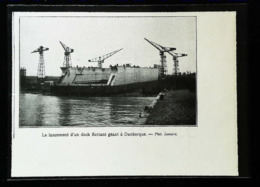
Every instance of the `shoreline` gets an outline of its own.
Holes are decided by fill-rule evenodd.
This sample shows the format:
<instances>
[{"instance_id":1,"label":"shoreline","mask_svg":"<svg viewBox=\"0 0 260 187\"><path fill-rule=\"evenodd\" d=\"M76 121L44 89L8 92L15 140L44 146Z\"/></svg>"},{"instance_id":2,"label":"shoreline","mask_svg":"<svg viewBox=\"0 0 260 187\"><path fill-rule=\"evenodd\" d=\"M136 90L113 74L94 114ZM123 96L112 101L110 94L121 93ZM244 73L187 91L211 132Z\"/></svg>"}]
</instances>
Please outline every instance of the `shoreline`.
<instances>
[{"instance_id":1,"label":"shoreline","mask_svg":"<svg viewBox=\"0 0 260 187\"><path fill-rule=\"evenodd\" d=\"M196 94L195 92L191 92L188 90L174 90L176 91L171 91L165 92L165 97L161 100L159 99L150 113L145 122L144 125L196 125Z\"/></svg>"}]
</instances>

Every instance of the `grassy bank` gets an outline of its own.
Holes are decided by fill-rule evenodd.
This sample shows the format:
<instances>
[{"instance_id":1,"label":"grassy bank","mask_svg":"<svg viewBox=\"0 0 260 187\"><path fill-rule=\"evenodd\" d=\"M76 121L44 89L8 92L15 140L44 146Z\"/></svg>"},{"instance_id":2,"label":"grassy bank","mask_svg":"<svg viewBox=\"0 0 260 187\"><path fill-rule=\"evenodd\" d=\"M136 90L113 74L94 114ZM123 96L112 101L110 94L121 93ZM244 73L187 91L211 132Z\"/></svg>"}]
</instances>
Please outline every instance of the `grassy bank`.
<instances>
[{"instance_id":1,"label":"grassy bank","mask_svg":"<svg viewBox=\"0 0 260 187\"><path fill-rule=\"evenodd\" d=\"M151 112L145 123L145 124L150 125L195 125L196 123L196 96L195 92L191 92L188 90L175 90L177 91L172 91L166 92L163 100L158 100L158 101Z\"/></svg>"}]
</instances>

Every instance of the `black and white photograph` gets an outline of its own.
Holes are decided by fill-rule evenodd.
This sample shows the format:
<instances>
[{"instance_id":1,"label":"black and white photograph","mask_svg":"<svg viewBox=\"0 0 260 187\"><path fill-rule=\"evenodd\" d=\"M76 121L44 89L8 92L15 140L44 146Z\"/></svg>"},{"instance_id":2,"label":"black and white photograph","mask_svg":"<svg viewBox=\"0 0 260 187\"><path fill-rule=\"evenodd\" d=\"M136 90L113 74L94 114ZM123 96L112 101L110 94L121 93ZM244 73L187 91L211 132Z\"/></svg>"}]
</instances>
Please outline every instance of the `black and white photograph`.
<instances>
[{"instance_id":1,"label":"black and white photograph","mask_svg":"<svg viewBox=\"0 0 260 187\"><path fill-rule=\"evenodd\" d=\"M52 7L54 11L49 11L48 7L27 7L20 13L17 8L10 12L11 40L10 44L12 81L11 108L11 177L82 177L143 176L238 176L237 118L236 31L236 11L222 12L179 12L172 11L164 12L152 11L148 8L133 9L126 7L120 11L118 7L103 9L96 7Z\"/></svg>"},{"instance_id":2,"label":"black and white photograph","mask_svg":"<svg viewBox=\"0 0 260 187\"><path fill-rule=\"evenodd\" d=\"M43 13L39 15L23 16L19 17L19 59L20 77L19 114L19 127L100 127L123 126L167 126L171 125L196 126L196 116L197 112L196 99L196 33L196 16L166 16L125 14L113 14L84 16L79 14L72 16L47 15Z\"/></svg>"}]
</instances>

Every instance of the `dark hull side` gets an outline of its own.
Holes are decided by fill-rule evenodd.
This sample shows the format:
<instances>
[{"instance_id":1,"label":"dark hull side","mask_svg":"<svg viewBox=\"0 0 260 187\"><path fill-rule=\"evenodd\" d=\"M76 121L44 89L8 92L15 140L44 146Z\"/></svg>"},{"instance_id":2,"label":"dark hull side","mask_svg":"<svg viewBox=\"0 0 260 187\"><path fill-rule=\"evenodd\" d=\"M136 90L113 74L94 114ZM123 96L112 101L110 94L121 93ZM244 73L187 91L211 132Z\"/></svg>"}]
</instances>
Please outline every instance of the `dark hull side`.
<instances>
[{"instance_id":1,"label":"dark hull side","mask_svg":"<svg viewBox=\"0 0 260 187\"><path fill-rule=\"evenodd\" d=\"M113 95L129 93L133 92L137 90L155 90L157 87L158 81L153 81L149 82L139 83L123 85L115 86L73 86L67 85L69 86L63 86L55 85L50 87L50 93L53 95L77 96L109 96Z\"/></svg>"}]
</instances>

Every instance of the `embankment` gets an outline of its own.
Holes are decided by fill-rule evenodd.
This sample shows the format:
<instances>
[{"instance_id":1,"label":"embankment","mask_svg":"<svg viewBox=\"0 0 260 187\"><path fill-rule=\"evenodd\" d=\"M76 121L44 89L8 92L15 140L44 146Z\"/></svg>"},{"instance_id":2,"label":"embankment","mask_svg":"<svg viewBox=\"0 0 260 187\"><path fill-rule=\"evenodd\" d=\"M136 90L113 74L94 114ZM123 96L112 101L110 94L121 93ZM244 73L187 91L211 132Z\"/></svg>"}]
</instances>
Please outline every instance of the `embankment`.
<instances>
[{"instance_id":1,"label":"embankment","mask_svg":"<svg viewBox=\"0 0 260 187\"><path fill-rule=\"evenodd\" d=\"M174 91L169 91L165 93L163 100L158 100L156 104L145 122L146 125L195 125L196 123L196 94L195 92L191 92L188 90L178 90Z\"/></svg>"}]
</instances>

